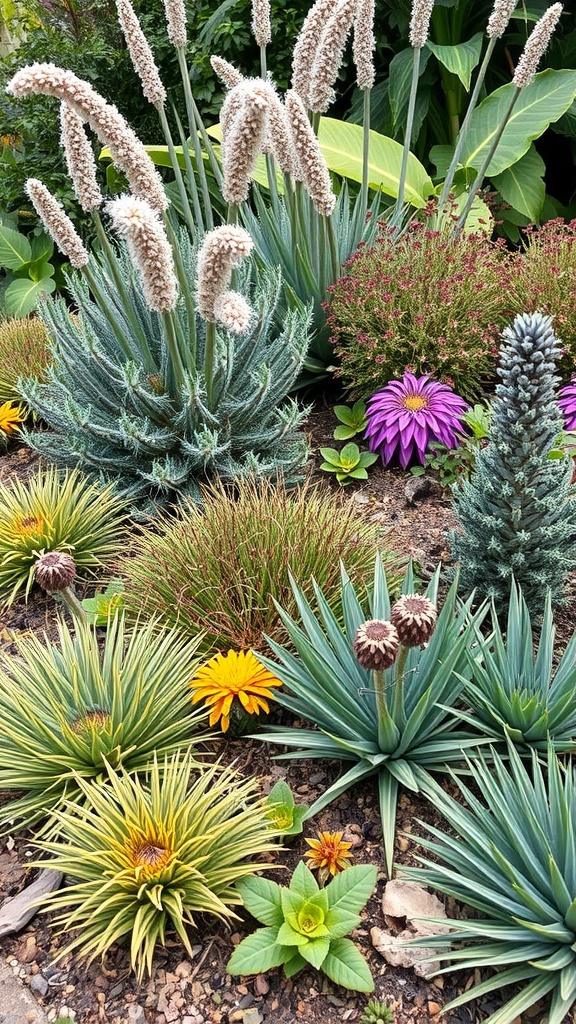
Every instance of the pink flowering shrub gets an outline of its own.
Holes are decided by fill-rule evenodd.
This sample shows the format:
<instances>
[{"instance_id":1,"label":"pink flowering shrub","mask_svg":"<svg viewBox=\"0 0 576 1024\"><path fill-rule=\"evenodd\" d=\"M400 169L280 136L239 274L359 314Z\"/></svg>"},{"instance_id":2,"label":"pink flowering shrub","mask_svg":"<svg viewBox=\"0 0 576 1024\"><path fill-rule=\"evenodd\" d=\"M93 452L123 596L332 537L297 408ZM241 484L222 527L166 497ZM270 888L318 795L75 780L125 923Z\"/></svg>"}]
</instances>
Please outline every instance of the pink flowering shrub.
<instances>
[{"instance_id":1,"label":"pink flowering shrub","mask_svg":"<svg viewBox=\"0 0 576 1024\"><path fill-rule=\"evenodd\" d=\"M553 316L553 325L555 334L563 346L564 353L557 364L557 369L566 381L573 375L576 367L576 220L566 223L560 218L548 222L538 229L528 227L525 251L516 257L512 293L516 312L521 311L528 313L539 311Z\"/></svg>"},{"instance_id":2,"label":"pink flowering shrub","mask_svg":"<svg viewBox=\"0 0 576 1024\"><path fill-rule=\"evenodd\" d=\"M417 223L399 240L394 241L385 228L373 248L360 248L345 265L349 273L332 286L326 314L336 351L342 363L338 371L354 394L367 397L407 371L417 375L426 374L451 386L466 399L474 398L494 373L500 332L512 316L510 293L511 259L502 241L493 243L484 235L463 236L454 241Z\"/></svg>"}]
</instances>

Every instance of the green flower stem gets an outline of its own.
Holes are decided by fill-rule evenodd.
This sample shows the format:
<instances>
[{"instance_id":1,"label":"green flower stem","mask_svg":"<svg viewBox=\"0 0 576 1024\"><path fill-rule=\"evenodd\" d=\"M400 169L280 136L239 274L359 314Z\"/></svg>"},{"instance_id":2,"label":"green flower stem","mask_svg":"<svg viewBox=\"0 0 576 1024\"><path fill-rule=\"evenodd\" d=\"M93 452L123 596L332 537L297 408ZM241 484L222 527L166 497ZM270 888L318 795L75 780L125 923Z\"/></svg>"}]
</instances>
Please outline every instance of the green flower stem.
<instances>
[{"instance_id":1,"label":"green flower stem","mask_svg":"<svg viewBox=\"0 0 576 1024\"><path fill-rule=\"evenodd\" d=\"M237 204L229 204L227 214L227 223L230 225L237 225L239 218L239 208Z\"/></svg>"},{"instance_id":2,"label":"green flower stem","mask_svg":"<svg viewBox=\"0 0 576 1024\"><path fill-rule=\"evenodd\" d=\"M164 328L167 345L170 356L172 370L175 384L177 389L181 391L184 385L185 372L177 339L177 334L174 313L171 311L167 311L161 314Z\"/></svg>"},{"instance_id":3,"label":"green flower stem","mask_svg":"<svg viewBox=\"0 0 576 1024\"><path fill-rule=\"evenodd\" d=\"M74 618L78 618L87 623L87 618L86 613L81 603L74 593L73 589L69 586L60 591L59 592L63 601L68 606Z\"/></svg>"},{"instance_id":4,"label":"green flower stem","mask_svg":"<svg viewBox=\"0 0 576 1024\"><path fill-rule=\"evenodd\" d=\"M488 67L496 42L496 37L490 39L468 106L467 111L456 141L456 145L438 203L438 210L441 211L446 203L451 189L472 116L477 103Z\"/></svg>"},{"instance_id":5,"label":"green flower stem","mask_svg":"<svg viewBox=\"0 0 576 1024\"><path fill-rule=\"evenodd\" d=\"M177 156L168 121L165 112L164 105L159 103L156 107L167 146L179 194L183 209L184 218L188 229L193 240L195 240L197 233L197 228L195 223Z\"/></svg>"},{"instance_id":6,"label":"green flower stem","mask_svg":"<svg viewBox=\"0 0 576 1024\"><path fill-rule=\"evenodd\" d=\"M370 137L371 113L371 90L367 88L364 92L363 123L363 153L362 176L360 195L360 199L362 214L362 225L364 225L368 207L369 169Z\"/></svg>"},{"instance_id":7,"label":"green flower stem","mask_svg":"<svg viewBox=\"0 0 576 1024\"><path fill-rule=\"evenodd\" d=\"M266 163L268 183L273 212L278 216L279 208L279 196L276 175L276 164L274 158L271 154L266 154ZM267 80L267 67L266 46L260 46L260 55L261 75L262 79Z\"/></svg>"},{"instance_id":8,"label":"green flower stem","mask_svg":"<svg viewBox=\"0 0 576 1024\"><path fill-rule=\"evenodd\" d=\"M196 314L192 291L189 280L185 271L176 234L169 218L165 212L164 221L167 234L172 248L175 268L180 287L180 292L184 299L187 313L189 331L188 342L183 337L184 345L182 350L185 354L184 362L190 371L195 370L196 352ZM179 333L183 333L178 321Z\"/></svg>"},{"instance_id":9,"label":"green flower stem","mask_svg":"<svg viewBox=\"0 0 576 1024\"><path fill-rule=\"evenodd\" d=\"M328 244L330 259L331 278L330 283L335 283L338 279L340 275L340 264L336 236L332 217L326 217L323 216L320 218L324 225L325 234ZM321 298L326 299L325 293Z\"/></svg>"},{"instance_id":10,"label":"green flower stem","mask_svg":"<svg viewBox=\"0 0 576 1024\"><path fill-rule=\"evenodd\" d=\"M318 136L321 118L321 113L316 112L311 115L311 122L314 133Z\"/></svg>"},{"instance_id":11,"label":"green flower stem","mask_svg":"<svg viewBox=\"0 0 576 1024\"><path fill-rule=\"evenodd\" d=\"M411 139L420 69L421 47L414 47L412 77L407 116L404 143L397 201L394 208L390 223L391 227L398 228L402 218L402 210L404 202L406 176L411 143Z\"/></svg>"},{"instance_id":12,"label":"green flower stem","mask_svg":"<svg viewBox=\"0 0 576 1024\"><path fill-rule=\"evenodd\" d=\"M157 366L149 348L145 333L135 314L132 299L128 292L126 285L118 268L118 256L111 244L104 229L100 215L97 211L92 211L93 219L97 234L106 263L106 269L109 270L121 301L121 311L128 319L133 332L139 343L140 351L143 356L146 367L150 372L156 372ZM88 267L83 268L95 299L98 295L98 303L102 311L106 314L110 307L110 297L103 298L102 293ZM109 322L127 358L134 359L134 352L127 344L115 317L111 315Z\"/></svg>"},{"instance_id":13,"label":"green flower stem","mask_svg":"<svg viewBox=\"0 0 576 1024\"><path fill-rule=\"evenodd\" d=\"M190 194L192 198L193 210L195 221L196 231L203 234L205 230L204 217L201 205L195 171L191 158L190 144L183 126L176 110L174 108L174 113L177 123L180 140L186 171L186 177Z\"/></svg>"},{"instance_id":14,"label":"green flower stem","mask_svg":"<svg viewBox=\"0 0 576 1024\"><path fill-rule=\"evenodd\" d=\"M207 230L213 229L214 224L206 172L198 132L200 132L209 156L212 171L218 184L221 184L222 176L203 123L193 97L186 58L185 48L177 48L179 66L182 80L188 121L189 136L193 146L198 176L200 180L204 210L204 218Z\"/></svg>"},{"instance_id":15,"label":"green flower stem","mask_svg":"<svg viewBox=\"0 0 576 1024\"><path fill-rule=\"evenodd\" d=\"M392 713L392 717L398 729L401 730L405 724L406 718L404 710L404 674L409 648L403 645L400 645L395 664L395 676L393 700Z\"/></svg>"},{"instance_id":16,"label":"green flower stem","mask_svg":"<svg viewBox=\"0 0 576 1024\"><path fill-rule=\"evenodd\" d=\"M454 237L458 237L463 228L474 201L476 195L482 183L487 170L497 148L505 128L509 120L516 102L522 89L516 88L511 100L508 108L496 133L491 147L486 157L483 162L469 193L466 203L453 232Z\"/></svg>"},{"instance_id":17,"label":"green flower stem","mask_svg":"<svg viewBox=\"0 0 576 1024\"><path fill-rule=\"evenodd\" d=\"M373 670L373 677L376 701L377 719L377 730L378 744L382 750L386 742L386 733L384 724L389 715L386 701L384 675L383 671Z\"/></svg>"},{"instance_id":18,"label":"green flower stem","mask_svg":"<svg viewBox=\"0 0 576 1024\"><path fill-rule=\"evenodd\" d=\"M204 365L204 373L206 388L206 403L209 410L212 411L213 397L214 369L214 361L216 334L216 324L206 320L205 354Z\"/></svg>"},{"instance_id":19,"label":"green flower stem","mask_svg":"<svg viewBox=\"0 0 576 1024\"><path fill-rule=\"evenodd\" d=\"M127 360L134 360L134 354L129 345L118 321L112 310L108 316L111 304L110 298L105 296L100 289L99 285L90 268L89 265L85 265L82 270L94 299L100 308L104 311L118 341L121 349ZM156 371L157 367L152 360L148 368ZM126 315L129 315L130 306L126 307Z\"/></svg>"}]
</instances>

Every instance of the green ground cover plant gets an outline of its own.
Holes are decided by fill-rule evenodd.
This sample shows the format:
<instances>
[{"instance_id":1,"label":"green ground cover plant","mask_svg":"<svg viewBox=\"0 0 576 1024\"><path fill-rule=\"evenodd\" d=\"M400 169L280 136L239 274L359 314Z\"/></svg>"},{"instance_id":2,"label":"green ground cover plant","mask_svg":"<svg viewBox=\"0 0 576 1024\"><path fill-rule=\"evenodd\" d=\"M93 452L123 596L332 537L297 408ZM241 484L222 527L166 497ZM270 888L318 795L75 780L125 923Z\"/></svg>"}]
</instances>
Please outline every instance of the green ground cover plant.
<instances>
[{"instance_id":1,"label":"green ground cover plant","mask_svg":"<svg viewBox=\"0 0 576 1024\"><path fill-rule=\"evenodd\" d=\"M292 491L285 487L248 479L229 489L220 483L203 491L202 508L190 506L171 518L164 517L154 529L142 529L121 569L126 578L125 602L129 615L149 614L191 636L203 632L202 650L263 648L263 632L276 639L285 635L274 601L278 601L292 614L297 611L288 576L292 571L306 595L312 595L312 576L323 586L330 600L338 601L339 586L338 558L345 558L351 575L359 584L371 576L375 545L386 544L374 525L359 519L353 510L327 489L304 484ZM396 583L397 558L384 548L382 557L391 573L391 587Z\"/></svg>"},{"instance_id":2,"label":"green ground cover plant","mask_svg":"<svg viewBox=\"0 0 576 1024\"><path fill-rule=\"evenodd\" d=\"M58 551L72 554L80 575L91 575L118 555L126 530L126 505L110 486L102 487L90 481L78 470L60 471L52 465L38 470L25 483L16 477L10 485L0 482L0 602L9 606L21 593L27 598L34 582L34 569L38 555L48 551Z\"/></svg>"},{"instance_id":3,"label":"green ground cover plant","mask_svg":"<svg viewBox=\"0 0 576 1024\"><path fill-rule=\"evenodd\" d=\"M339 874L324 889L320 887L302 860L295 869L288 888L267 879L255 876L241 880L237 886L247 910L265 926L243 940L234 952L226 968L232 975L261 973L282 965L288 978L309 965L321 971L337 984L350 990L368 992L373 990L374 983L368 966L352 941L344 937L360 923L360 912L374 889L377 871L373 866L356 865Z\"/></svg>"},{"instance_id":4,"label":"green ground cover plant","mask_svg":"<svg viewBox=\"0 0 576 1024\"><path fill-rule=\"evenodd\" d=\"M2 808L1 828L5 834L14 824L27 829L48 818L42 829L54 831L57 825L53 812L63 810L69 801L81 801L85 797L84 780L92 780L98 785L106 785L109 770L145 771L155 753L161 758L189 745L200 737L199 722L206 717L202 710L192 709L188 684L197 664L197 640L184 639L173 631L161 634L152 622L128 629L118 615L110 624L100 649L98 631L77 619L72 630L62 619L58 624L58 642L42 641L34 636L18 639L18 657L4 659L1 669L0 704L0 789L18 794Z\"/></svg>"},{"instance_id":5,"label":"green ground cover plant","mask_svg":"<svg viewBox=\"0 0 576 1024\"><path fill-rule=\"evenodd\" d=\"M144 780L123 767L118 773L107 767L107 785L77 779L78 800L72 800L57 814L58 840L42 843L42 849L50 855L50 865L69 876L73 883L48 897L43 906L54 912L63 933L75 933L60 955L76 949L91 960L104 954L116 941L129 941L131 964L139 980L152 969L155 948L174 932L192 957L193 953L187 927L197 927L200 915L209 915L226 922L237 918L234 908L242 902L236 885L256 869L252 858L275 849L274 836L254 779L242 779L233 768L218 765L204 766L202 772L189 754L175 754L170 757L154 754Z\"/></svg>"}]
</instances>

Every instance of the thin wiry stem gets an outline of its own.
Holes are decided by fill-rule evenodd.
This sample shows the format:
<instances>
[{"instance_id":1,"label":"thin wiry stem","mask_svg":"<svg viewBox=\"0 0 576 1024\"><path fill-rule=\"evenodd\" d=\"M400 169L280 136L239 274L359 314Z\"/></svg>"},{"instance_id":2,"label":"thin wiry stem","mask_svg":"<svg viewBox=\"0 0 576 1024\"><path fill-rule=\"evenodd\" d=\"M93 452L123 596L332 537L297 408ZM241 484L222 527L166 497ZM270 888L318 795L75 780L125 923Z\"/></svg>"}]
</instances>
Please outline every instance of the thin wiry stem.
<instances>
[{"instance_id":1,"label":"thin wiry stem","mask_svg":"<svg viewBox=\"0 0 576 1024\"><path fill-rule=\"evenodd\" d=\"M411 87L410 91L407 115L406 127L397 201L394 208L390 223L391 227L397 229L402 217L405 192L405 184L411 143L411 139L420 69L420 59L422 47L415 47L413 51L413 63Z\"/></svg>"},{"instance_id":2,"label":"thin wiry stem","mask_svg":"<svg viewBox=\"0 0 576 1024\"><path fill-rule=\"evenodd\" d=\"M368 206L369 172L370 138L371 112L371 90L367 88L364 92L363 131L363 154L362 177L360 196L363 224L366 217Z\"/></svg>"},{"instance_id":3,"label":"thin wiry stem","mask_svg":"<svg viewBox=\"0 0 576 1024\"><path fill-rule=\"evenodd\" d=\"M196 237L197 231L178 160L165 110L163 104L158 104L156 108L167 145L170 158L183 210L184 219L193 241Z\"/></svg>"},{"instance_id":4,"label":"thin wiry stem","mask_svg":"<svg viewBox=\"0 0 576 1024\"><path fill-rule=\"evenodd\" d=\"M221 172L216 160L202 121L196 106L192 92L186 57L184 49L178 48L177 53L183 87L188 123L188 130L194 152L201 189L204 211L204 217L207 229L211 230L214 225L212 207L200 141L198 137L198 131L200 131L204 140L210 161L212 171L218 184L221 185Z\"/></svg>"},{"instance_id":5,"label":"thin wiry stem","mask_svg":"<svg viewBox=\"0 0 576 1024\"><path fill-rule=\"evenodd\" d=\"M194 370L195 366L196 350L196 314L194 302L189 280L184 268L177 237L168 216L164 214L164 224L173 252L174 264L180 287L180 292L185 301L189 327L189 344L186 344L184 350L187 354L186 365L189 370Z\"/></svg>"},{"instance_id":6,"label":"thin wiry stem","mask_svg":"<svg viewBox=\"0 0 576 1024\"><path fill-rule=\"evenodd\" d=\"M175 323L174 311L170 310L161 314L164 327L165 335L171 363L171 367L176 388L181 392L184 385L185 372L178 344Z\"/></svg>"},{"instance_id":7,"label":"thin wiry stem","mask_svg":"<svg viewBox=\"0 0 576 1024\"><path fill-rule=\"evenodd\" d=\"M519 95L522 89L516 88L508 108L496 133L492 144L470 189L468 197L462 212L454 228L453 237L458 237L463 229L477 193L482 184L484 178L489 165L491 162Z\"/></svg>"},{"instance_id":8,"label":"thin wiry stem","mask_svg":"<svg viewBox=\"0 0 576 1024\"><path fill-rule=\"evenodd\" d=\"M206 388L206 401L208 409L212 410L213 398L214 368L215 341L216 339L216 324L211 321L206 321L205 350L204 369L204 373Z\"/></svg>"},{"instance_id":9,"label":"thin wiry stem","mask_svg":"<svg viewBox=\"0 0 576 1024\"><path fill-rule=\"evenodd\" d=\"M486 73L497 39L495 37L490 39L468 106L465 117L458 135L454 152L438 203L438 211L441 212L448 199L460 157L466 138L471 119L483 84Z\"/></svg>"},{"instance_id":10,"label":"thin wiry stem","mask_svg":"<svg viewBox=\"0 0 576 1024\"><path fill-rule=\"evenodd\" d=\"M106 265L109 270L121 301L121 310L127 317L135 336L138 340L147 369L151 372L155 372L157 368L149 348L145 332L135 316L133 303L130 297L124 280L119 270L117 254L110 242L104 229L100 215L95 209L92 214L98 238L103 254L106 258ZM100 308L104 311L108 309L110 304L109 300ZM127 358L133 359L133 353L129 350ZM114 322L110 319L111 324L115 328L116 322L114 317ZM89 286L93 288L93 281Z\"/></svg>"}]
</instances>

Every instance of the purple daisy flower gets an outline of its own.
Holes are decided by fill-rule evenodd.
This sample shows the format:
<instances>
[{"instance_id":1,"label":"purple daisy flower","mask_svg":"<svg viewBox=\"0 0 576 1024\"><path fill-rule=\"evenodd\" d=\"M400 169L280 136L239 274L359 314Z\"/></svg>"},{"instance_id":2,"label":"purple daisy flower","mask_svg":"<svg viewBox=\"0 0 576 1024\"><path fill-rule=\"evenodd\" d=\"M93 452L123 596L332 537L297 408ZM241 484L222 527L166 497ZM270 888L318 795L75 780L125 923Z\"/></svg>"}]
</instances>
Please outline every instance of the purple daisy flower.
<instances>
[{"instance_id":1,"label":"purple daisy flower","mask_svg":"<svg viewBox=\"0 0 576 1024\"><path fill-rule=\"evenodd\" d=\"M379 453L385 466L397 455L401 465L405 470L415 456L422 465L426 451L432 442L439 442L449 448L455 447L457 443L456 433L461 426L460 419L468 407L467 403L446 385L429 379L429 374L418 378L407 371L401 380L391 381L369 400L367 411L368 422L365 434L370 450Z\"/></svg>"},{"instance_id":2,"label":"purple daisy flower","mask_svg":"<svg viewBox=\"0 0 576 1024\"><path fill-rule=\"evenodd\" d=\"M566 431L576 431L576 378L573 378L569 384L562 387L559 392L558 404L564 417Z\"/></svg>"}]
</instances>

